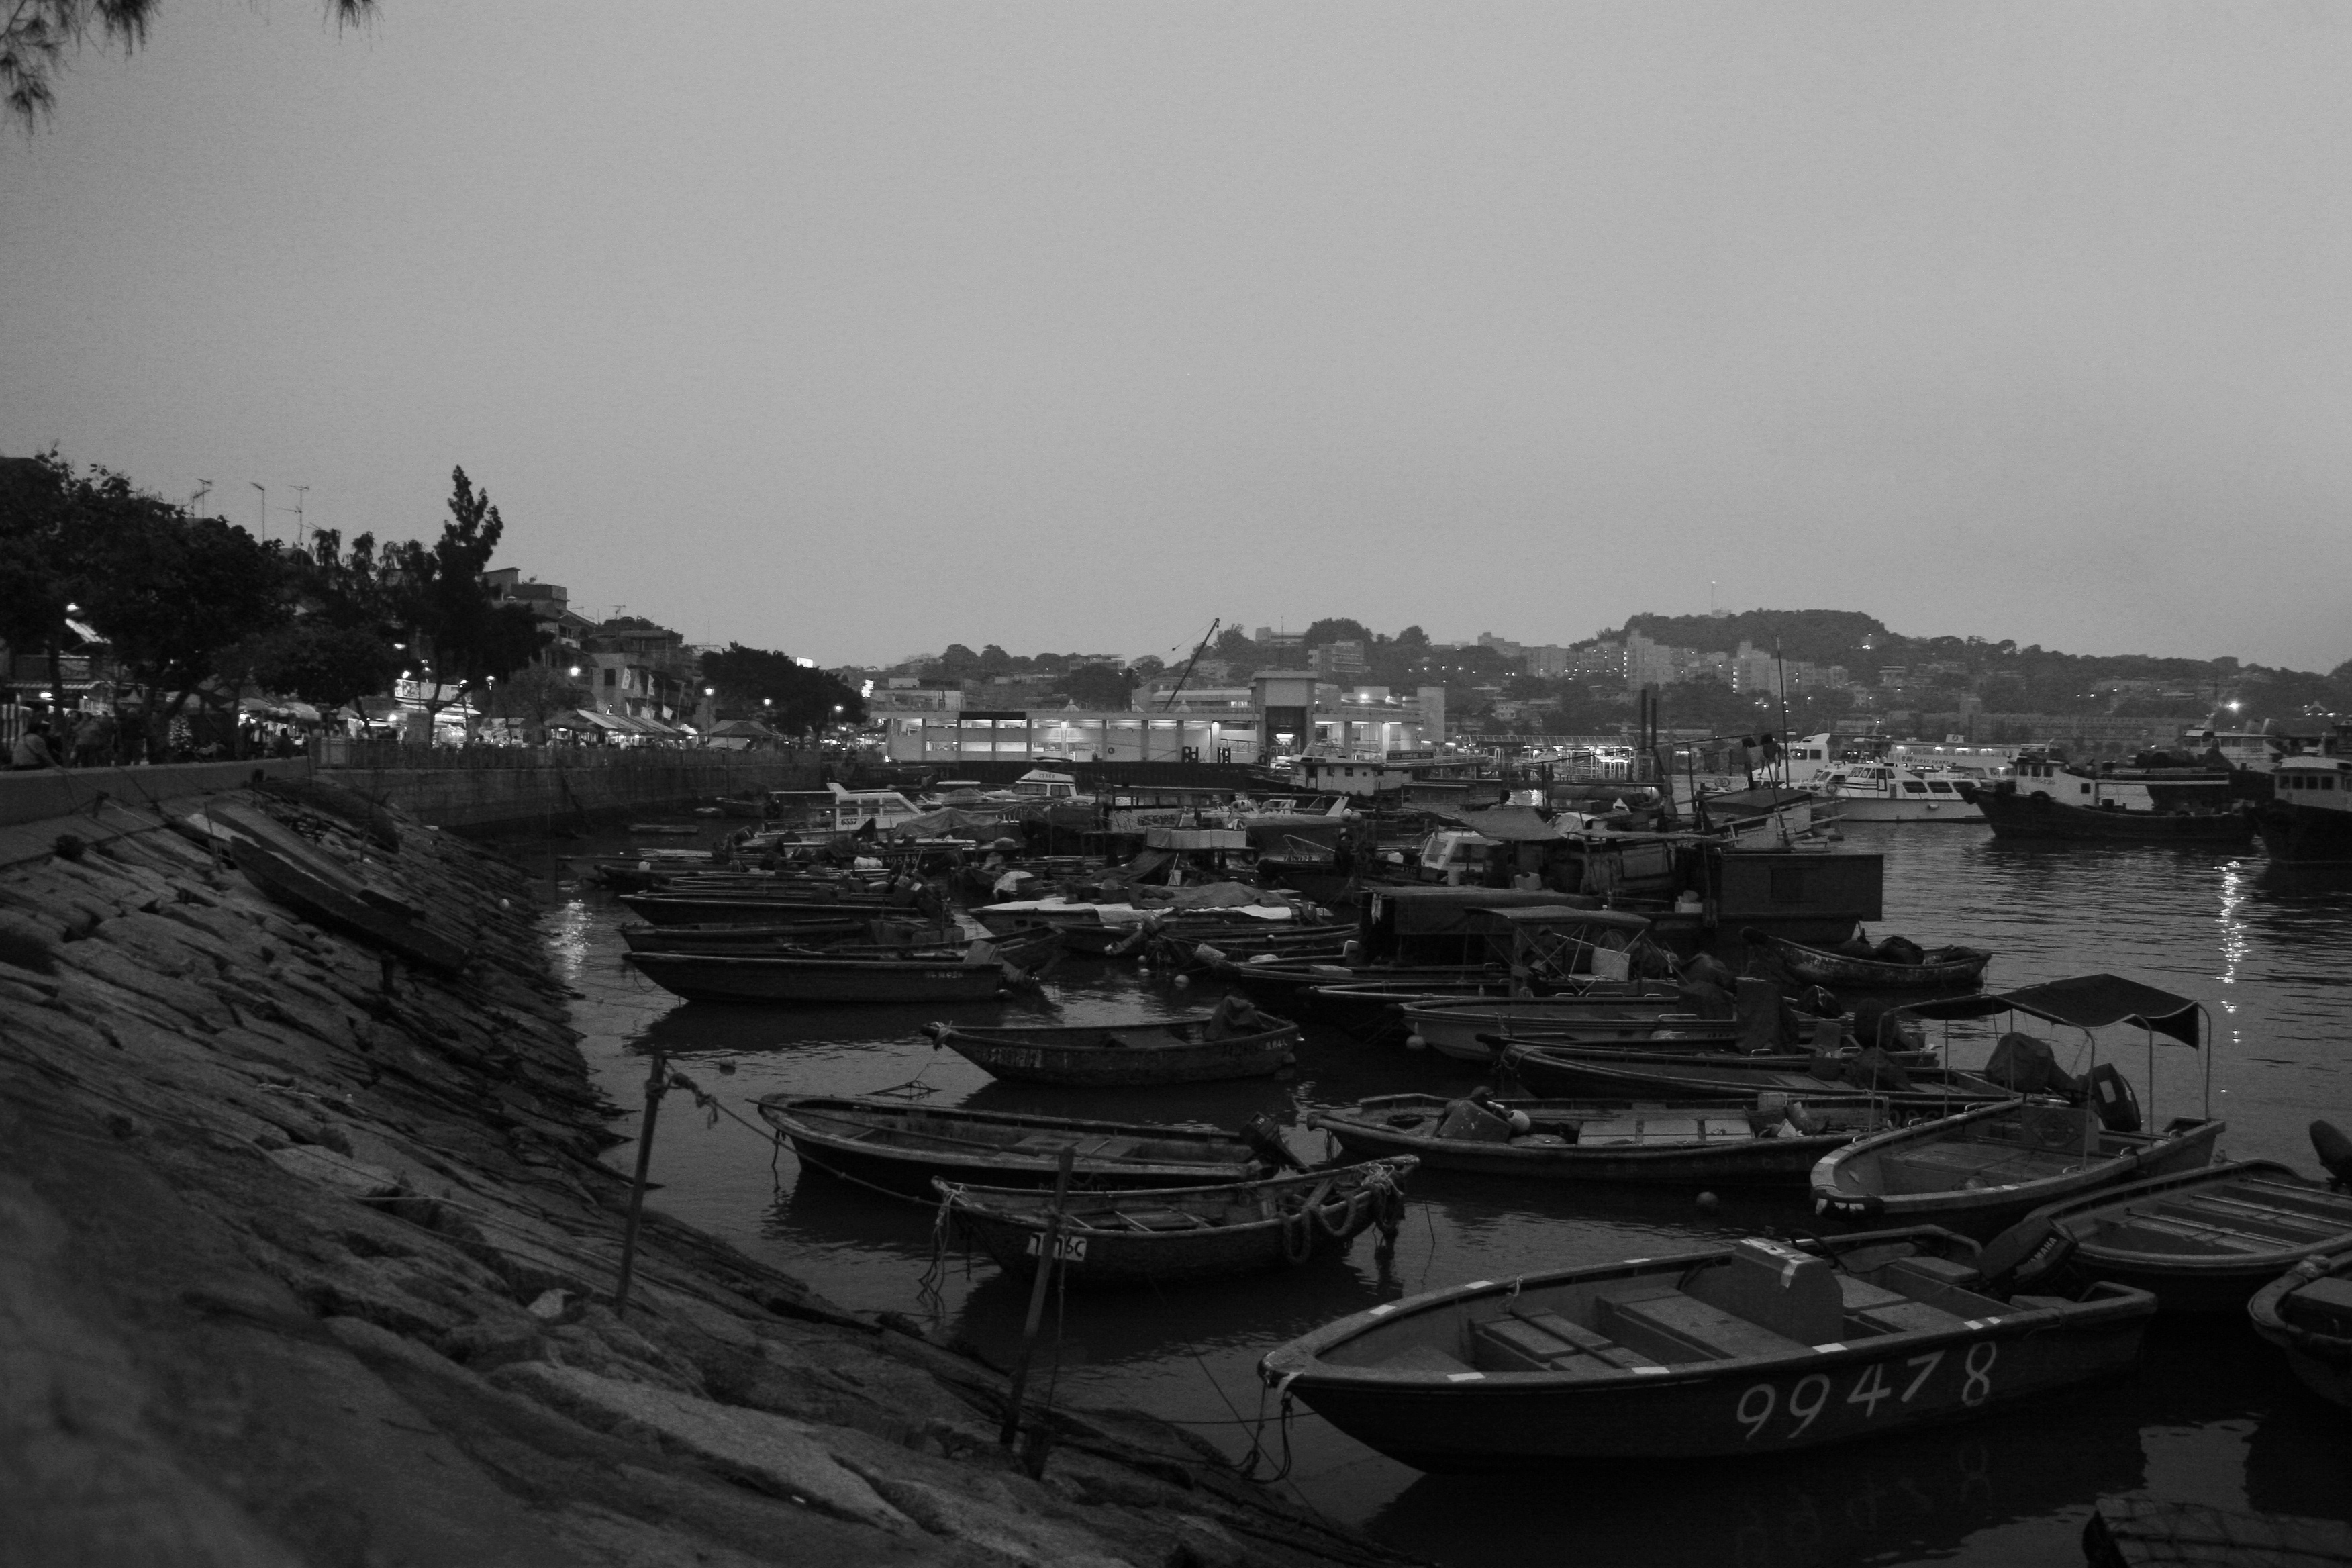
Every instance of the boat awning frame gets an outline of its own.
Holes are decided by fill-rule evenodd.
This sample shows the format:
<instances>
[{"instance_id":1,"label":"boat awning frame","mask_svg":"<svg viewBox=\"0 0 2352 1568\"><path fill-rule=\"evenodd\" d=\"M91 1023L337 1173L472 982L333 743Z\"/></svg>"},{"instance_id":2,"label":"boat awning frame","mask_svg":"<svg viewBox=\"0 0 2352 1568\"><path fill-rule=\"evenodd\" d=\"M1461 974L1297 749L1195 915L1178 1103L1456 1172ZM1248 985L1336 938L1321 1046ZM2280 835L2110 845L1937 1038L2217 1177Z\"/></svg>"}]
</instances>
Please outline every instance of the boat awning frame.
<instances>
[{"instance_id":1,"label":"boat awning frame","mask_svg":"<svg viewBox=\"0 0 2352 1568\"><path fill-rule=\"evenodd\" d=\"M1990 993L1911 1004L1897 1010L1920 1017L1946 1019L1977 1018L2008 1011L2021 1012L2045 1021L2088 1030L2129 1021L2195 1048L2201 1045L2199 1016L2204 1010L2200 1003L2112 974L2093 974L2049 982L1997 994Z\"/></svg>"}]
</instances>

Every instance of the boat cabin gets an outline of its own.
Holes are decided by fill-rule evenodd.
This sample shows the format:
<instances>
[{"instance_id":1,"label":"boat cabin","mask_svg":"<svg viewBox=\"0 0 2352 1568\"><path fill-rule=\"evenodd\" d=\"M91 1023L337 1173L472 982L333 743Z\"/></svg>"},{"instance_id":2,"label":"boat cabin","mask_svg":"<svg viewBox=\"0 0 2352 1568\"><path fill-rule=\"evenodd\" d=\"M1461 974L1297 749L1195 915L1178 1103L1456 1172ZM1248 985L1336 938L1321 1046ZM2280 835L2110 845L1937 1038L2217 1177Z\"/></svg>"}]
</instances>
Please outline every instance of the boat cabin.
<instances>
[{"instance_id":1,"label":"boat cabin","mask_svg":"<svg viewBox=\"0 0 2352 1568\"><path fill-rule=\"evenodd\" d=\"M1079 793L1075 775L1041 769L1032 769L1022 775L1012 785L1013 795L1023 800L1061 801L1076 799Z\"/></svg>"},{"instance_id":2,"label":"boat cabin","mask_svg":"<svg viewBox=\"0 0 2352 1568\"><path fill-rule=\"evenodd\" d=\"M897 790L850 791L838 784L827 784L832 800L829 826L835 832L854 832L871 820L878 830L886 832L913 817L924 815L924 810Z\"/></svg>"},{"instance_id":3,"label":"boat cabin","mask_svg":"<svg viewBox=\"0 0 2352 1568\"><path fill-rule=\"evenodd\" d=\"M1522 958L1546 953L1546 963L1557 963L1559 952L1578 945L1624 953L1650 925L1643 917L1618 910L1581 907L1576 900L1555 891L1458 887L1386 886L1367 888L1358 921L1363 962L1403 965L1491 965L1507 970ZM1578 973L1594 973L1589 959ZM1530 910L1538 916L1510 919Z\"/></svg>"},{"instance_id":4,"label":"boat cabin","mask_svg":"<svg viewBox=\"0 0 2352 1568\"><path fill-rule=\"evenodd\" d=\"M2336 756L2294 755L2281 758L2271 774L2274 799L2286 804L2309 809L2352 814L2352 759Z\"/></svg>"}]
</instances>

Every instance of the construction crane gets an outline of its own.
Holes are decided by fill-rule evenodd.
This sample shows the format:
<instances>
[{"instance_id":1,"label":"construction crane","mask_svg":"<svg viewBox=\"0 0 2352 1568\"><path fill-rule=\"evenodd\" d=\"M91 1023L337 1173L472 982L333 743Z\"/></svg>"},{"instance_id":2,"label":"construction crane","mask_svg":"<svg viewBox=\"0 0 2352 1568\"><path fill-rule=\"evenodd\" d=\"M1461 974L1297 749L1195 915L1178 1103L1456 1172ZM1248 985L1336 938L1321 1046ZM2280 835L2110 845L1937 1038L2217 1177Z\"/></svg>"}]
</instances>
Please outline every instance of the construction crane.
<instances>
[{"instance_id":1,"label":"construction crane","mask_svg":"<svg viewBox=\"0 0 2352 1568\"><path fill-rule=\"evenodd\" d=\"M1162 710L1168 710L1189 679L1193 669L1215 636L1221 624L1221 618L1213 618L1210 627L1194 649L1182 672L1163 700Z\"/></svg>"}]
</instances>

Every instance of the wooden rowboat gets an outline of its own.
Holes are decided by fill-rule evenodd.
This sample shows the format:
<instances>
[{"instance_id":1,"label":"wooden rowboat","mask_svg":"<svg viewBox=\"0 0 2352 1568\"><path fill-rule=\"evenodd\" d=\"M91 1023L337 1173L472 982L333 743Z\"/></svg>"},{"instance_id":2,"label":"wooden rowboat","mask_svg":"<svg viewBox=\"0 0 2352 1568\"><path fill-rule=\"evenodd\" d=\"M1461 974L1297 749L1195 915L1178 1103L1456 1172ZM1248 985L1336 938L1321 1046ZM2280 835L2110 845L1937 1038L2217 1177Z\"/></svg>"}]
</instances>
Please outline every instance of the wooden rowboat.
<instances>
[{"instance_id":1,"label":"wooden rowboat","mask_svg":"<svg viewBox=\"0 0 2352 1568\"><path fill-rule=\"evenodd\" d=\"M2038 1207L2137 1179L2205 1167L2225 1122L2182 1119L2158 1135L2116 1131L2102 1125L2095 1108L2050 1100L2013 1100L1973 1108L1878 1135L1826 1155L1810 1179L1817 1214L1851 1223L1930 1223L1986 1239L2014 1225Z\"/></svg>"},{"instance_id":2,"label":"wooden rowboat","mask_svg":"<svg viewBox=\"0 0 2352 1568\"><path fill-rule=\"evenodd\" d=\"M723 891L704 894L657 892L625 894L617 901L652 924L736 923L746 924L782 923L803 919L836 920L846 914L874 914L913 906L912 897L894 894L839 894L812 889L803 895Z\"/></svg>"},{"instance_id":3,"label":"wooden rowboat","mask_svg":"<svg viewBox=\"0 0 2352 1568\"><path fill-rule=\"evenodd\" d=\"M1072 1194L1063 1201L1056 1254L1070 1285L1095 1286L1178 1283L1265 1271L1346 1253L1363 1230L1380 1225L1391 1245L1403 1207L1398 1185L1416 1163L1409 1157L1216 1186ZM1026 1274L1035 1268L1055 1202L1050 1190L982 1187L935 1182L953 1234L978 1242L1003 1268Z\"/></svg>"},{"instance_id":4,"label":"wooden rowboat","mask_svg":"<svg viewBox=\"0 0 2352 1568\"><path fill-rule=\"evenodd\" d=\"M1526 1042L1506 1042L1497 1037L1504 1071L1531 1092L1545 1097L1612 1100L1622 1102L1654 1099L1749 1100L1760 1092L1777 1092L1807 1099L1869 1092L1889 1105L1909 1110L1945 1110L1974 1102L2012 1100L2013 1092L1974 1075L1893 1056L1888 1059L1902 1071L1897 1087L1873 1087L1877 1078L1860 1056L1799 1058L1786 1054L1748 1057L1721 1052L1633 1052L1594 1047L1558 1047Z\"/></svg>"},{"instance_id":5,"label":"wooden rowboat","mask_svg":"<svg viewBox=\"0 0 2352 1568\"><path fill-rule=\"evenodd\" d=\"M1048 938L942 950L930 956L757 954L701 952L629 952L624 960L661 987L690 1001L915 1004L987 1000L1021 983L1053 954Z\"/></svg>"},{"instance_id":6,"label":"wooden rowboat","mask_svg":"<svg viewBox=\"0 0 2352 1568\"><path fill-rule=\"evenodd\" d=\"M1491 1037L1524 1038L1540 1036L1546 1043L1584 1042L1661 1043L1661 1048L1728 1050L1737 1044L1741 1026L1734 1019L1704 1017L1692 1010L1692 1003L1678 994L1634 996L1612 991L1496 1000L1447 998L1403 1003L1400 1014L1406 1026L1435 1052L1465 1061L1486 1062L1496 1059Z\"/></svg>"},{"instance_id":7,"label":"wooden rowboat","mask_svg":"<svg viewBox=\"0 0 2352 1568\"><path fill-rule=\"evenodd\" d=\"M1375 1306L1284 1345L1262 1359L1261 1378L1364 1444L1418 1469L1444 1472L1556 1468L1561 1460L1759 1455L1889 1436L1917 1426L1979 1415L2130 1367L2155 1303L2146 1293L2103 1282L2079 1298L2000 1295L1984 1281L1969 1242L1927 1226L1797 1246L1753 1237L1714 1249L1479 1281Z\"/></svg>"},{"instance_id":8,"label":"wooden rowboat","mask_svg":"<svg viewBox=\"0 0 2352 1568\"><path fill-rule=\"evenodd\" d=\"M1918 963L1906 963L1860 957L1793 942L1750 927L1741 933L1751 948L1766 948L1794 978L1805 984L1836 989L1883 991L1904 990L1958 990L1979 985L1992 954L1986 951L1957 946L1927 950Z\"/></svg>"},{"instance_id":9,"label":"wooden rowboat","mask_svg":"<svg viewBox=\"0 0 2352 1568\"><path fill-rule=\"evenodd\" d=\"M320 925L357 939L436 973L452 977L461 973L472 955L468 947L424 927L374 898L354 879L331 877L310 863L299 862L241 835L231 839L229 848L238 868L266 896Z\"/></svg>"},{"instance_id":10,"label":"wooden rowboat","mask_svg":"<svg viewBox=\"0 0 2352 1568\"><path fill-rule=\"evenodd\" d=\"M2229 1162L2128 1184L2038 1209L1987 1247L1987 1268L2022 1289L2075 1286L2095 1279L2114 1279L2150 1292L2165 1312L2233 1312L2242 1310L2255 1292L2307 1257L2352 1247L2352 1198L2273 1161Z\"/></svg>"},{"instance_id":11,"label":"wooden rowboat","mask_svg":"<svg viewBox=\"0 0 2352 1568\"><path fill-rule=\"evenodd\" d=\"M1701 1186L1803 1186L1818 1157L1887 1123L1885 1111L1862 1096L1738 1107L1728 1102L1604 1104L1582 1100L1497 1100L1493 1106L1528 1117L1526 1132L1456 1110L1467 1102L1428 1094L1397 1094L1310 1111L1304 1125L1328 1131L1351 1157L1412 1154L1432 1169L1551 1180L1696 1184Z\"/></svg>"},{"instance_id":12,"label":"wooden rowboat","mask_svg":"<svg viewBox=\"0 0 2352 1568\"><path fill-rule=\"evenodd\" d=\"M1052 1187L1061 1150L1073 1150L1072 1182L1082 1190L1226 1184L1260 1178L1281 1163L1256 1142L1213 1128L1165 1127L931 1106L888 1099L773 1096L758 1100L760 1113L792 1146L803 1163L889 1194L929 1202L934 1179L963 1184L1002 1187Z\"/></svg>"},{"instance_id":13,"label":"wooden rowboat","mask_svg":"<svg viewBox=\"0 0 2352 1568\"><path fill-rule=\"evenodd\" d=\"M1112 1026L970 1027L941 1022L924 1026L935 1047L950 1048L994 1077L1018 1081L1094 1087L1139 1087L1265 1077L1293 1064L1300 1033L1295 1023L1253 1012L1256 1027L1224 1026L1210 1013Z\"/></svg>"},{"instance_id":14,"label":"wooden rowboat","mask_svg":"<svg viewBox=\"0 0 2352 1568\"><path fill-rule=\"evenodd\" d=\"M857 918L759 925L700 924L668 926L630 925L620 928L625 943L632 952L756 952L804 942L866 935L871 921Z\"/></svg>"},{"instance_id":15,"label":"wooden rowboat","mask_svg":"<svg viewBox=\"0 0 2352 1568\"><path fill-rule=\"evenodd\" d=\"M2352 1248L2307 1258L2256 1294L2247 1307L2255 1333L2283 1351L2294 1373L2314 1393L2341 1408L2352 1408Z\"/></svg>"}]
</instances>

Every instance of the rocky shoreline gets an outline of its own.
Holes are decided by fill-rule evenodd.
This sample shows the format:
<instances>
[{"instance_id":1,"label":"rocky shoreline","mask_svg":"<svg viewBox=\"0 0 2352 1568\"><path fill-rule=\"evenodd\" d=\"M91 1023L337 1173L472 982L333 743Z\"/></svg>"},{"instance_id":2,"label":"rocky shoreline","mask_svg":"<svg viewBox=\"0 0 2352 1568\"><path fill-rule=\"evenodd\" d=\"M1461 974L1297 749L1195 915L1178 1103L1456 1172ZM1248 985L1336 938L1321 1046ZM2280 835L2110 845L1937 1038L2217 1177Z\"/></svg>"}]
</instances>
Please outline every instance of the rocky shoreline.
<instances>
[{"instance_id":1,"label":"rocky shoreline","mask_svg":"<svg viewBox=\"0 0 2352 1568\"><path fill-rule=\"evenodd\" d=\"M276 784L227 798L267 812L324 855L427 910L425 924L473 952L455 979L415 972L273 903L210 847L172 826L200 801L99 805L77 817L0 828L0 1509L10 1526L0 1558L50 1563L393 1564L1072 1563L1307 1565L1402 1561L1249 1483L1183 1434L1136 1413L1061 1407L1042 1479L996 1447L1005 1380L898 1320L848 1311L715 1240L649 1209L625 1316L610 1310L626 1184L602 1163L613 1108L590 1084L532 925L531 890L516 868L458 837L383 818L334 788Z\"/></svg>"}]
</instances>

